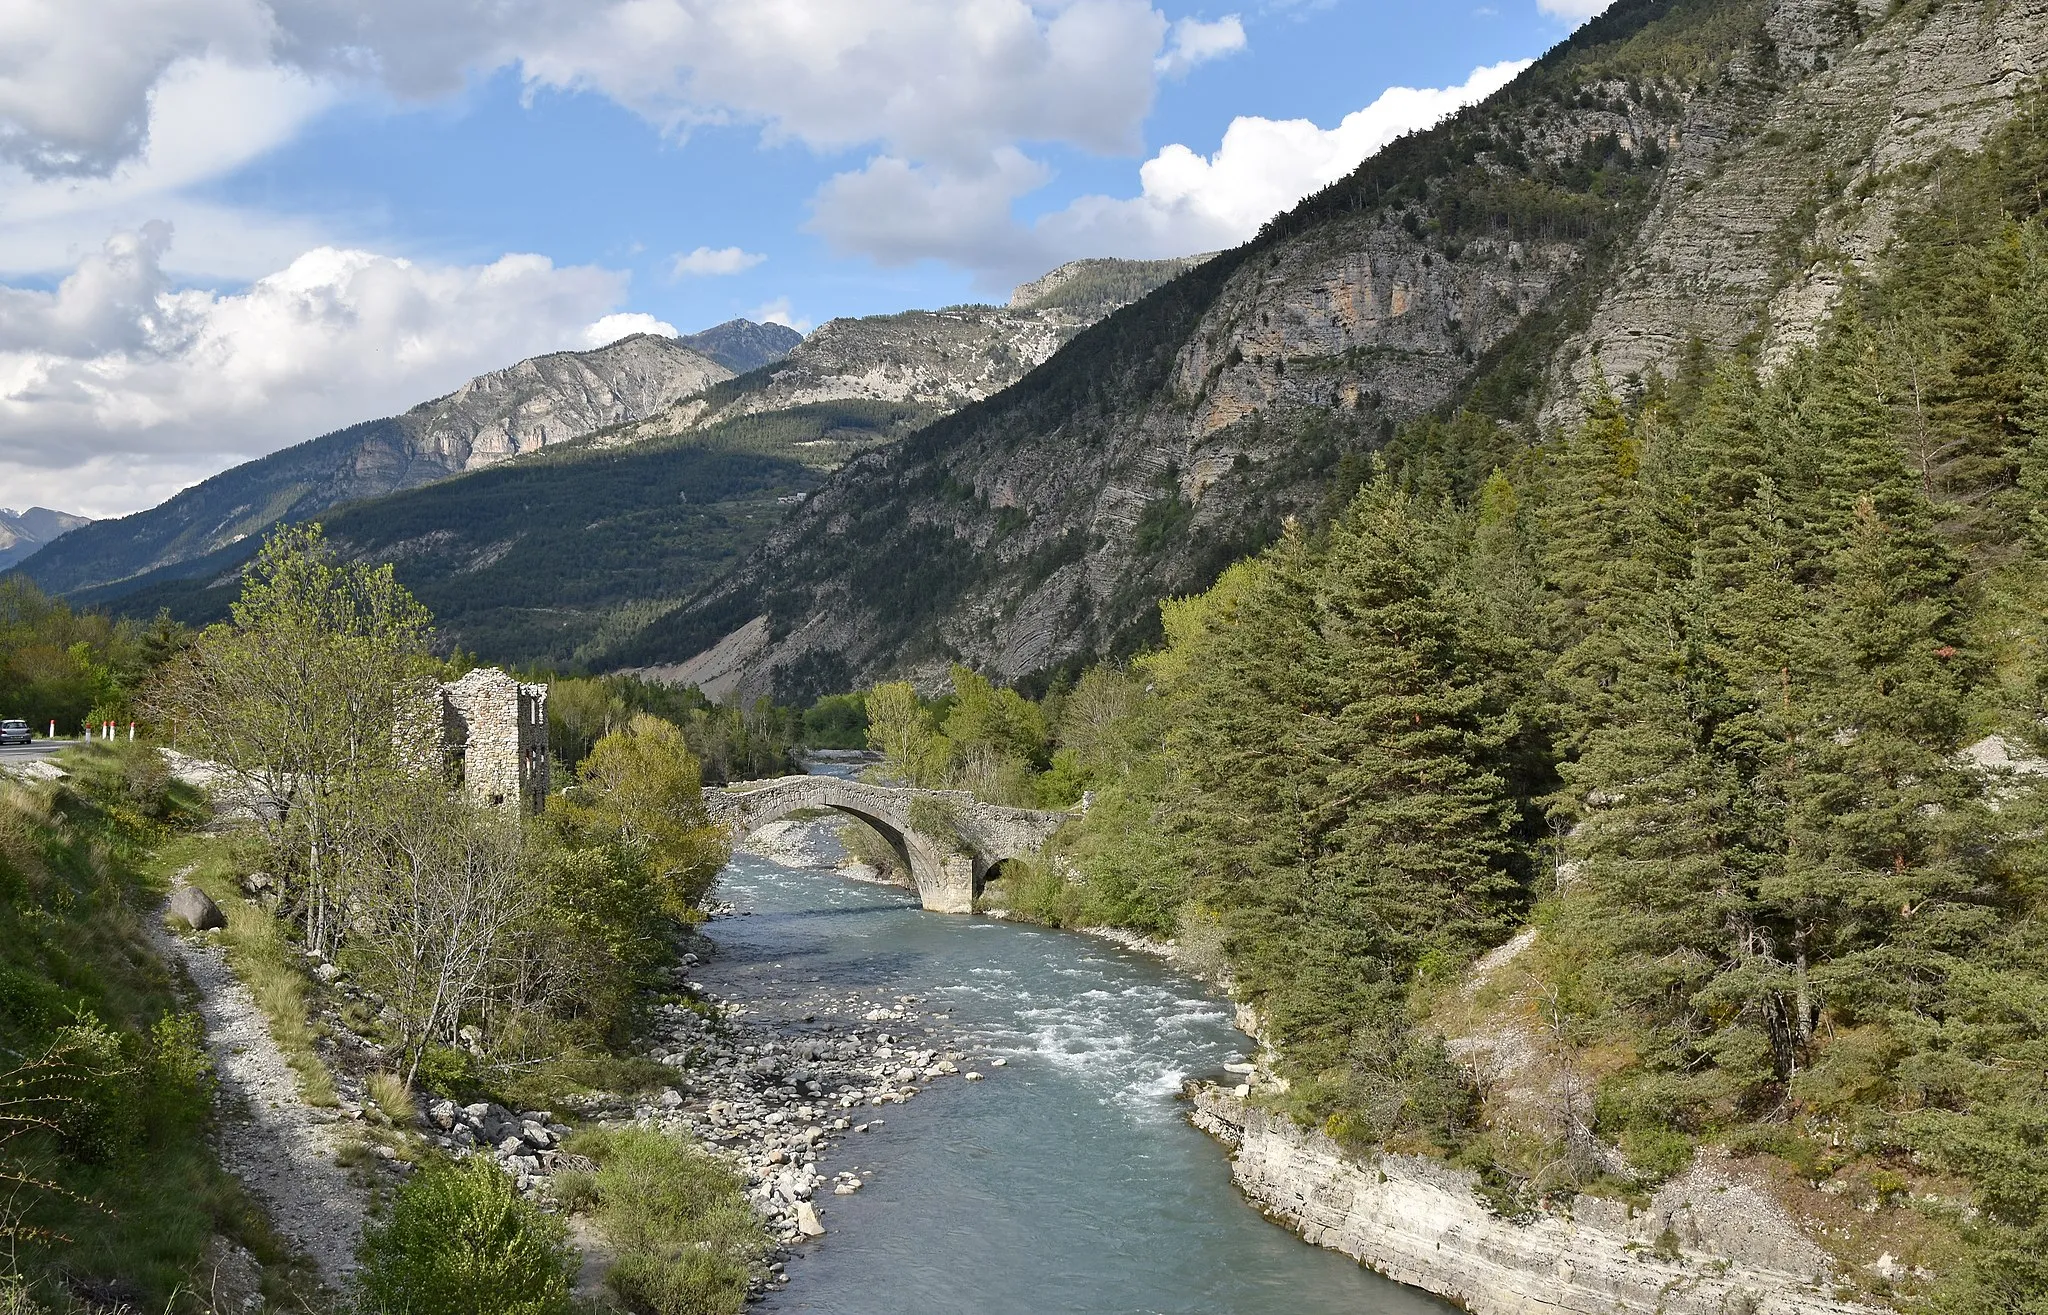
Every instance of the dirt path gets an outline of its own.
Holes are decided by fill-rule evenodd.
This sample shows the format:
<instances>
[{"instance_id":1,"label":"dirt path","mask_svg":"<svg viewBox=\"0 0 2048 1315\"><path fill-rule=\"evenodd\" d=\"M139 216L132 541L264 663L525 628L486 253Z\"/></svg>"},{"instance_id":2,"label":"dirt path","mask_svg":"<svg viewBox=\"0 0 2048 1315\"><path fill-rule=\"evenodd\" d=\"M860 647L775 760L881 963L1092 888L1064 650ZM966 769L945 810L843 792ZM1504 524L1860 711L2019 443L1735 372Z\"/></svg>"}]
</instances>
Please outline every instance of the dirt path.
<instances>
[{"instance_id":1,"label":"dirt path","mask_svg":"<svg viewBox=\"0 0 2048 1315\"><path fill-rule=\"evenodd\" d=\"M231 970L220 947L178 937L157 924L154 933L165 956L182 964L200 992L200 1010L219 1085L216 1142L222 1163L265 1204L275 1230L314 1261L323 1280L338 1291L346 1288L369 1199L336 1159L337 1151L355 1139L337 1125L338 1115L310 1107L301 1099L296 1079L249 990Z\"/></svg>"}]
</instances>

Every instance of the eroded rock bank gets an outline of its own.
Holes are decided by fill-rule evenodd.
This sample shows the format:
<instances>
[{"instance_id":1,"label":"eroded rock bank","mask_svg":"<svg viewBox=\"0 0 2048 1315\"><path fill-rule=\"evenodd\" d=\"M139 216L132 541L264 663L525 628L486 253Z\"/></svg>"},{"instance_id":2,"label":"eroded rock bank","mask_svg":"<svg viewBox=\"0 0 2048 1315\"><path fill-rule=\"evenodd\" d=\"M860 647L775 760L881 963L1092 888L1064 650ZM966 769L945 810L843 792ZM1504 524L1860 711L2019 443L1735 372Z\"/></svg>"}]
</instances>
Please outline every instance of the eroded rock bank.
<instances>
[{"instance_id":1,"label":"eroded rock bank","mask_svg":"<svg viewBox=\"0 0 2048 1315\"><path fill-rule=\"evenodd\" d=\"M1252 1104L1230 1089L1191 1083L1192 1120L1231 1150L1234 1179L1252 1203L1314 1244L1335 1249L1390 1278L1439 1294L1480 1315L1882 1315L1882 1309L1855 1301L1835 1283L1829 1259L1765 1193L1703 1162L1660 1188L1645 1209L1589 1195L1521 1224L1488 1213L1474 1193L1475 1176L1431 1159L1394 1155L1352 1158L1330 1138Z\"/></svg>"}]
</instances>

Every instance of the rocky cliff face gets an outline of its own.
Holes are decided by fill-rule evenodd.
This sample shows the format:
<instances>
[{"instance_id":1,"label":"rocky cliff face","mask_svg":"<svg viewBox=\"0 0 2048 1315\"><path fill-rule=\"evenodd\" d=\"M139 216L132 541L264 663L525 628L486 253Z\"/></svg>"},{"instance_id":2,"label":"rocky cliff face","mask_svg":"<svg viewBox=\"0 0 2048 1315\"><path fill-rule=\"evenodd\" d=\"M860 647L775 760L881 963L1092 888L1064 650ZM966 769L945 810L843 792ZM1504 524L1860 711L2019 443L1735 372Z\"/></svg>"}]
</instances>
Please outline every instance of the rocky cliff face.
<instances>
[{"instance_id":1,"label":"rocky cliff face","mask_svg":"<svg viewBox=\"0 0 2048 1315\"><path fill-rule=\"evenodd\" d=\"M1699 1163L1658 1190L1645 1207L1587 1195L1522 1223L1490 1214L1477 1198L1475 1177L1434 1160L1390 1154L1355 1160L1324 1134L1305 1130L1222 1089L1204 1086L1194 1096L1194 1122L1231 1148L1234 1180L1256 1205L1315 1244L1335 1248L1390 1278L1436 1293L1479 1315L1877 1315L1883 1308L1862 1303L1840 1282L1829 1261L1767 1192L1728 1167Z\"/></svg>"},{"instance_id":2,"label":"rocky cliff face","mask_svg":"<svg viewBox=\"0 0 2048 1315\"><path fill-rule=\"evenodd\" d=\"M994 396L1040 366L1084 328L1196 263L1196 259L1166 261L1089 260L1071 263L1020 289L1010 307L970 306L829 321L771 365L691 398L641 422L610 429L597 441L616 446L704 431L747 417L850 401L896 404L931 419Z\"/></svg>"},{"instance_id":3,"label":"rocky cliff face","mask_svg":"<svg viewBox=\"0 0 2048 1315\"><path fill-rule=\"evenodd\" d=\"M157 508L76 531L23 563L22 571L47 591L66 592L127 580L204 558L286 519L302 519L341 504L425 484L653 413L732 375L730 370L671 339L637 334L596 351L545 355L471 380L456 391L398 416L355 425L237 467L185 490Z\"/></svg>"},{"instance_id":4,"label":"rocky cliff face","mask_svg":"<svg viewBox=\"0 0 2048 1315\"><path fill-rule=\"evenodd\" d=\"M1846 282L1870 270L1887 246L1896 217L1940 186L1931 164L1946 151L1973 148L2010 115L2016 96L2048 70L2048 0L1896 5L1884 0L1777 0L1763 9L1762 37L1731 60L1726 90L1700 99L1678 133L1656 203L1588 323L1554 357L1551 419L1570 418L1596 364L1616 383L1663 369L1692 338L1723 349L1758 342L1767 365L1780 363L1812 339Z\"/></svg>"},{"instance_id":5,"label":"rocky cliff face","mask_svg":"<svg viewBox=\"0 0 2048 1315\"><path fill-rule=\"evenodd\" d=\"M592 352L555 354L533 358L470 380L454 393L418 407L399 418L412 435L410 461L451 474L478 469L519 454L652 414L733 375L724 367L672 339L641 333ZM391 489L366 489L365 496Z\"/></svg>"},{"instance_id":6,"label":"rocky cliff face","mask_svg":"<svg viewBox=\"0 0 2048 1315\"><path fill-rule=\"evenodd\" d=\"M2048 56L2048 0L1882 6L1874 0L1623 0L1487 104L1393 147L1241 249L1217 257L1074 340L1021 385L849 466L809 500L750 566L618 651L618 662L680 663L761 617L772 639L751 657L740 687L799 697L897 672L931 676L958 658L1012 681L1145 642L1159 597L1204 586L1230 559L1270 539L1286 517L1314 511L1341 469L1379 444L1397 423L1467 400L1506 423L1568 419L1598 360L1610 381L1661 368L1693 337L1724 345L1759 334L1779 353L1811 334L1842 278L1881 249L1891 216L1933 180L1916 163L1979 139Z\"/></svg>"}]
</instances>

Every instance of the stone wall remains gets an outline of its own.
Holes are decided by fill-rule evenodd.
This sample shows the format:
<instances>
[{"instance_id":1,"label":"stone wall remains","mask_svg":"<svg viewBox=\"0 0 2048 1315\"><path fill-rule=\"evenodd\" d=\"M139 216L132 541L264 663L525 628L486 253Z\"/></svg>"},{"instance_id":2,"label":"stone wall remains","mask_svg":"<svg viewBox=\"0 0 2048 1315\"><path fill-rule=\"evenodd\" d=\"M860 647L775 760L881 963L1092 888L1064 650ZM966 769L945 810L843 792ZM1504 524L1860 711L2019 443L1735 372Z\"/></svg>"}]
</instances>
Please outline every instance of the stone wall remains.
<instances>
[{"instance_id":1,"label":"stone wall remains","mask_svg":"<svg viewBox=\"0 0 2048 1315\"><path fill-rule=\"evenodd\" d=\"M546 719L547 685L523 683L497 668L478 668L454 682L437 685L427 682L399 701L393 739L400 762L412 770L459 772L461 785L471 797L491 807L518 807L535 814L543 810L551 782Z\"/></svg>"}]
</instances>

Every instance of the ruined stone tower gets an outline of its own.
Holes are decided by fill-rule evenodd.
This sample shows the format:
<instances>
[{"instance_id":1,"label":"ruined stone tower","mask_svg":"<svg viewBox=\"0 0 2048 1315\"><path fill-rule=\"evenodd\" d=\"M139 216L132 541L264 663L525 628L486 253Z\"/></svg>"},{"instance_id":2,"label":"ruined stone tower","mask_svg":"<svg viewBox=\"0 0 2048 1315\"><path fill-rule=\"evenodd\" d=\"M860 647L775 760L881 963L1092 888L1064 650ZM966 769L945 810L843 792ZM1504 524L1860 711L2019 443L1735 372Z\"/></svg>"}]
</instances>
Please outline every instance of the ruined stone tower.
<instances>
[{"instance_id":1,"label":"ruined stone tower","mask_svg":"<svg viewBox=\"0 0 2048 1315\"><path fill-rule=\"evenodd\" d=\"M546 713L547 685L521 683L499 668L479 668L448 684L427 684L403 711L395 734L403 759L421 768L440 768L449 772L472 798L491 807L518 807L535 814L543 810L550 785Z\"/></svg>"}]
</instances>

